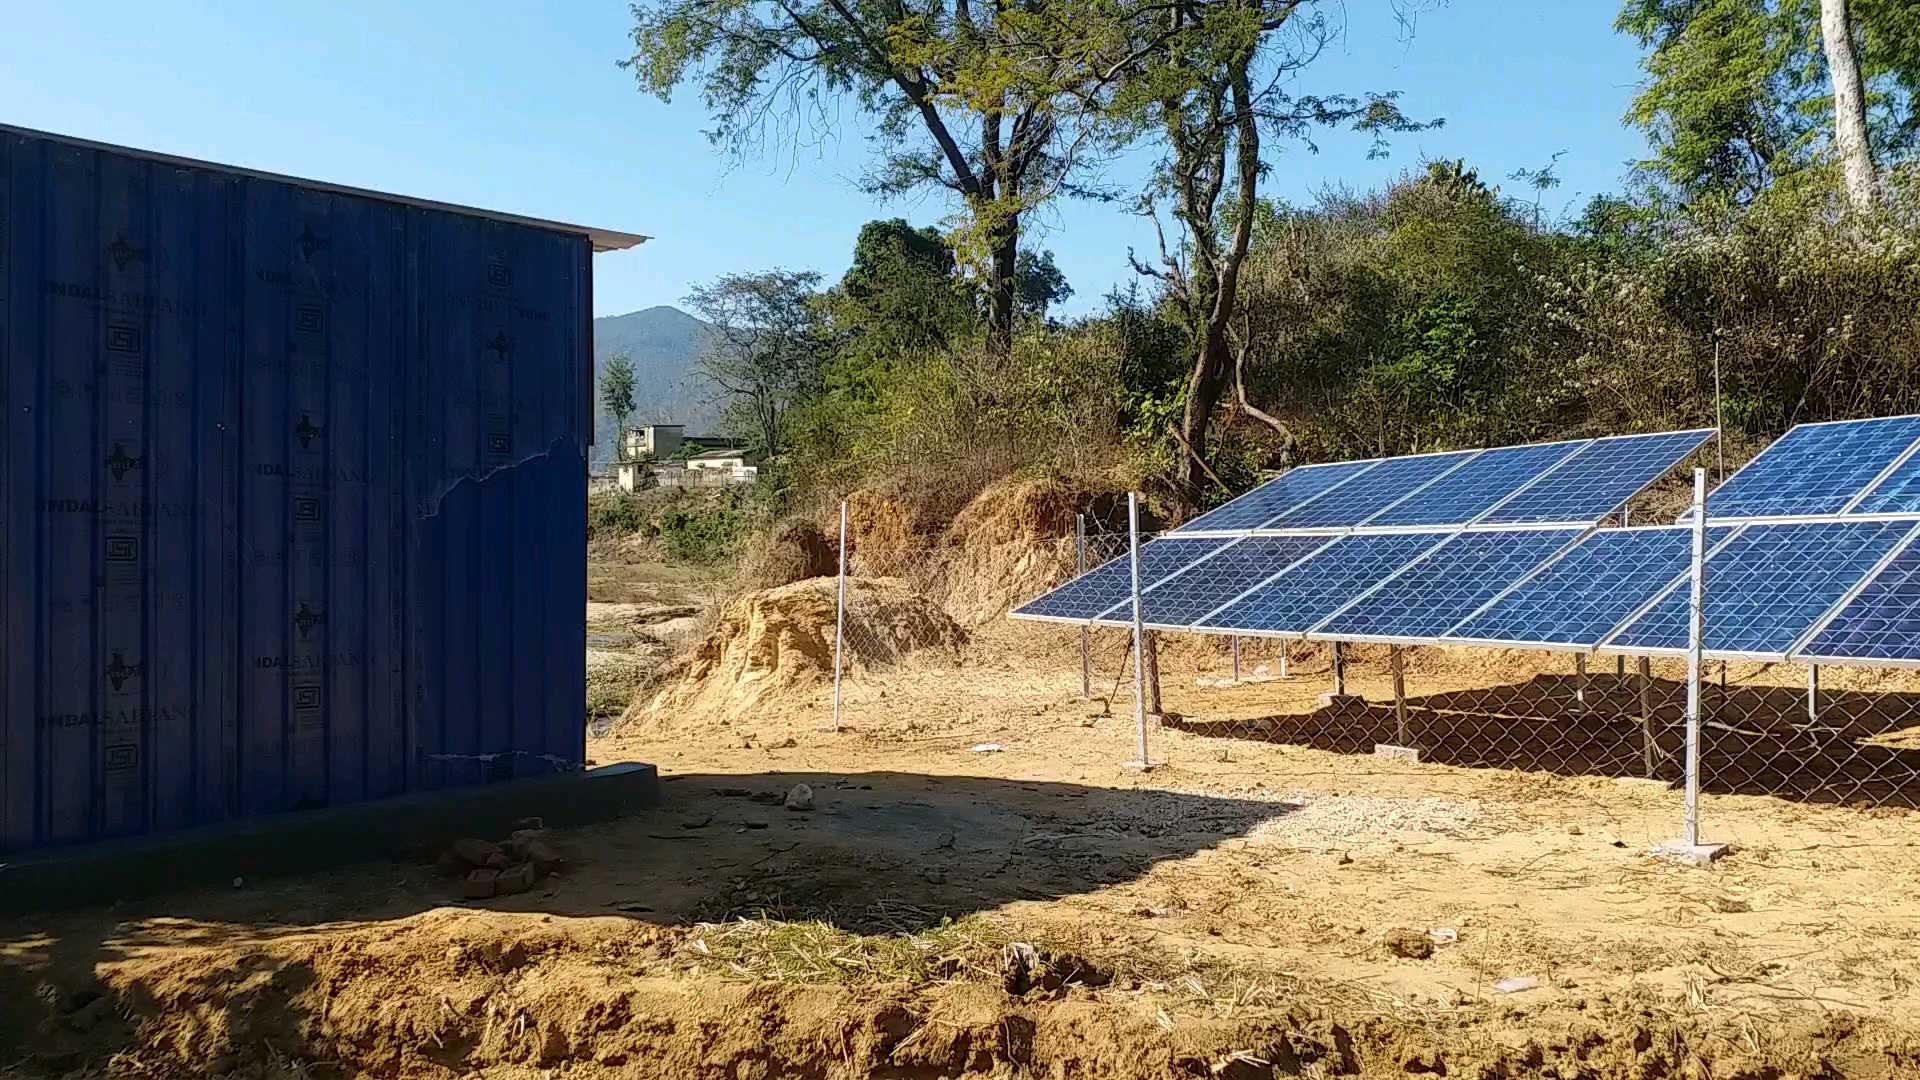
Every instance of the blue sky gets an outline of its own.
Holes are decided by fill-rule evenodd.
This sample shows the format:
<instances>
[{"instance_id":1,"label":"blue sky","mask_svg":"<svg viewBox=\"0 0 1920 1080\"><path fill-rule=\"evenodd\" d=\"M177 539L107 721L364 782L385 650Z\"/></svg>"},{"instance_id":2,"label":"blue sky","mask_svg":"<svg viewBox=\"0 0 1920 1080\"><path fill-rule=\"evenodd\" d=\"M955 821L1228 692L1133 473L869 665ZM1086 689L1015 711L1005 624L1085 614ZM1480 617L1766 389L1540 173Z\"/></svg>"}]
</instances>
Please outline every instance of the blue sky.
<instances>
[{"instance_id":1,"label":"blue sky","mask_svg":"<svg viewBox=\"0 0 1920 1080\"><path fill-rule=\"evenodd\" d=\"M860 117L848 109L839 141L740 165L723 158L701 135L706 120L694 93L666 105L638 93L615 62L626 54L630 17L625 2L452 0L213 3L102 3L17 5L0 40L0 120L89 138L406 194L644 233L657 238L635 251L598 258L596 315L680 302L691 284L728 272L783 267L842 273L860 223L881 216L933 223L952 209L936 197L878 205L853 185L869 157ZM1446 119L1445 128L1397 140L1387 161L1367 161L1365 139L1330 135L1316 155L1292 145L1269 145L1269 192L1298 202L1328 185L1370 186L1425 158L1465 157L1490 180L1544 165L1559 151L1563 185L1545 201L1552 214L1619 186L1626 162L1644 153L1642 137L1619 122L1638 76L1634 44L1611 30L1611 0L1459 0L1421 17L1410 39L1400 33L1383 0L1347 0L1348 32L1302 80L1304 92L1398 88L1409 114ZM1068 311L1090 311L1112 285L1127 280L1126 249L1152 247L1151 227L1113 206L1071 203L1043 216L1038 246L1050 247L1077 293ZM1136 185L1146 161L1139 157L1114 164L1109 182Z\"/></svg>"}]
</instances>

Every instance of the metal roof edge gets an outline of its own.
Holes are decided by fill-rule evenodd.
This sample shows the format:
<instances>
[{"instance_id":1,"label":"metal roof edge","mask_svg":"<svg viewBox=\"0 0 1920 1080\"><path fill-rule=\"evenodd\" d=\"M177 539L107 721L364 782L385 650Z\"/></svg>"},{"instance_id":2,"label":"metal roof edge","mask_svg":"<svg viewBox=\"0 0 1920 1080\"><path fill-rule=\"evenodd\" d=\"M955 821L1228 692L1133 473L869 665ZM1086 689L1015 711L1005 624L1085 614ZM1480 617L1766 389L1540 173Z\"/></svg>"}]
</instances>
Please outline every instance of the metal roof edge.
<instances>
[{"instance_id":1,"label":"metal roof edge","mask_svg":"<svg viewBox=\"0 0 1920 1080\"><path fill-rule=\"evenodd\" d=\"M51 132L0 122L0 134L52 141L87 150L102 151L183 168L192 168L287 184L322 192L345 195L486 219L587 237L595 253L631 249L652 238L648 235L611 230L404 195L158 152Z\"/></svg>"}]
</instances>

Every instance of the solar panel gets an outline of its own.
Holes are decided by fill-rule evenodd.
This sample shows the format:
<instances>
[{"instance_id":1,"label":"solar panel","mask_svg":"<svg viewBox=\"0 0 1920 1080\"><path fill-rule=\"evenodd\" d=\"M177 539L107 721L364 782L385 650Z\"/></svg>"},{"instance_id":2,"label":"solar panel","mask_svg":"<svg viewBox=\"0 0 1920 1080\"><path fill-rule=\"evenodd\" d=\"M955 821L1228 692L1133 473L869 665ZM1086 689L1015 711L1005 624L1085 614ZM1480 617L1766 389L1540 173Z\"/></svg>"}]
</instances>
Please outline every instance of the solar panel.
<instances>
[{"instance_id":1,"label":"solar panel","mask_svg":"<svg viewBox=\"0 0 1920 1080\"><path fill-rule=\"evenodd\" d=\"M1123 554L1012 611L1011 617L1079 622L1092 619L1132 595L1131 566L1129 555ZM1232 541L1227 538L1190 538L1165 537L1144 543L1140 549L1140 577L1143 590L1220 549Z\"/></svg>"},{"instance_id":2,"label":"solar panel","mask_svg":"<svg viewBox=\"0 0 1920 1080\"><path fill-rule=\"evenodd\" d=\"M1837 514L1920 437L1920 416L1796 426L1732 476L1707 498L1708 518Z\"/></svg>"},{"instance_id":3,"label":"solar panel","mask_svg":"<svg viewBox=\"0 0 1920 1080\"><path fill-rule=\"evenodd\" d=\"M1605 438L1589 443L1557 468L1480 519L1479 524L1516 524L1550 522L1594 522L1607 515L1700 446L1713 432L1713 428L1687 431Z\"/></svg>"},{"instance_id":4,"label":"solar panel","mask_svg":"<svg viewBox=\"0 0 1920 1080\"><path fill-rule=\"evenodd\" d=\"M1874 486L1857 504L1849 508L1849 513L1907 513L1920 512L1920 453L1915 453L1899 464L1880 482Z\"/></svg>"},{"instance_id":5,"label":"solar panel","mask_svg":"<svg viewBox=\"0 0 1920 1080\"><path fill-rule=\"evenodd\" d=\"M1311 557L1200 622L1197 628L1215 631L1254 633L1302 633L1449 535L1431 532L1343 536Z\"/></svg>"},{"instance_id":6,"label":"solar panel","mask_svg":"<svg viewBox=\"0 0 1920 1080\"><path fill-rule=\"evenodd\" d=\"M1590 649L1690 567L1692 529L1668 526L1659 528L1613 529L1596 532L1486 608L1445 635L1446 641L1523 646L1576 646ZM1729 528L1708 529L1709 550L1734 530Z\"/></svg>"},{"instance_id":7,"label":"solar panel","mask_svg":"<svg viewBox=\"0 0 1920 1080\"><path fill-rule=\"evenodd\" d=\"M1559 530L1506 530L1460 534L1427 554L1378 589L1343 610L1311 631L1310 639L1425 640L1437 638L1573 540L1575 534Z\"/></svg>"},{"instance_id":8,"label":"solar panel","mask_svg":"<svg viewBox=\"0 0 1920 1080\"><path fill-rule=\"evenodd\" d=\"M1279 573L1332 541L1326 536L1251 537L1231 544L1190 570L1142 594L1143 624L1167 628L1184 628L1237 597L1260 582ZM1110 620L1131 622L1131 603L1124 600L1106 613Z\"/></svg>"},{"instance_id":9,"label":"solar panel","mask_svg":"<svg viewBox=\"0 0 1920 1080\"><path fill-rule=\"evenodd\" d=\"M1373 467L1379 462L1370 460L1297 467L1178 528L1174 532L1193 532L1207 530L1240 530L1251 529L1324 493L1336 485Z\"/></svg>"},{"instance_id":10,"label":"solar panel","mask_svg":"<svg viewBox=\"0 0 1920 1080\"><path fill-rule=\"evenodd\" d=\"M1912 527L1912 522L1829 522L1748 526L1707 558L1703 648L1712 653L1782 659L1794 643L1877 564ZM1689 588L1678 586L1605 645L1618 651L1684 652L1687 647Z\"/></svg>"},{"instance_id":11,"label":"solar panel","mask_svg":"<svg viewBox=\"0 0 1920 1080\"><path fill-rule=\"evenodd\" d=\"M1358 525L1372 515L1413 493L1424 485L1473 457L1477 450L1389 459L1305 505L1293 509L1265 524L1265 528L1320 528Z\"/></svg>"},{"instance_id":12,"label":"solar panel","mask_svg":"<svg viewBox=\"0 0 1920 1080\"><path fill-rule=\"evenodd\" d=\"M1416 526L1469 522L1586 445L1584 441L1499 448L1484 452L1414 495L1366 521L1368 526Z\"/></svg>"},{"instance_id":13,"label":"solar panel","mask_svg":"<svg viewBox=\"0 0 1920 1080\"><path fill-rule=\"evenodd\" d=\"M1911 541L1822 629L1796 654L1794 659L1848 661L1920 661L1920 544Z\"/></svg>"}]
</instances>

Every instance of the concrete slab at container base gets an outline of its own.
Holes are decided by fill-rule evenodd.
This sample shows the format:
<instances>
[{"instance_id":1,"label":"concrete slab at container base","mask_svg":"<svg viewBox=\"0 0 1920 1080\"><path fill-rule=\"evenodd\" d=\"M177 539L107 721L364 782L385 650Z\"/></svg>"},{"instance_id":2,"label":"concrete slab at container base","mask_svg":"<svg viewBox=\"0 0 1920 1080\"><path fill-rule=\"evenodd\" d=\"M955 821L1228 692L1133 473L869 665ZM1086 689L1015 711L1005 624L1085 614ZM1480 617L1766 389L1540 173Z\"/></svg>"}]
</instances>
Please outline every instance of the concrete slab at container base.
<instances>
[{"instance_id":1,"label":"concrete slab at container base","mask_svg":"<svg viewBox=\"0 0 1920 1080\"><path fill-rule=\"evenodd\" d=\"M0 127L0 765L0 854L577 768L584 757L584 461L591 437L590 250L601 242L584 230L338 189Z\"/></svg>"}]
</instances>

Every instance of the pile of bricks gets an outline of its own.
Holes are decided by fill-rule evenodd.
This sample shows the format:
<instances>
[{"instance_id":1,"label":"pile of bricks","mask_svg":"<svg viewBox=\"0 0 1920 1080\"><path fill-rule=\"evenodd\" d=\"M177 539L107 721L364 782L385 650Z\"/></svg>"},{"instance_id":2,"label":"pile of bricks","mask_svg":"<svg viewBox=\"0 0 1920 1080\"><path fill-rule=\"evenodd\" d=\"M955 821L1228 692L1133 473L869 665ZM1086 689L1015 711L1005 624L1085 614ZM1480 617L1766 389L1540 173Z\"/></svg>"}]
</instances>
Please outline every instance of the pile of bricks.
<instances>
[{"instance_id":1,"label":"pile of bricks","mask_svg":"<svg viewBox=\"0 0 1920 1080\"><path fill-rule=\"evenodd\" d=\"M484 899L524 892L565 863L565 859L547 838L543 821L537 817L520 820L504 843L474 838L462 838L440 856L437 865L444 875L463 878L464 896L473 899Z\"/></svg>"}]
</instances>

